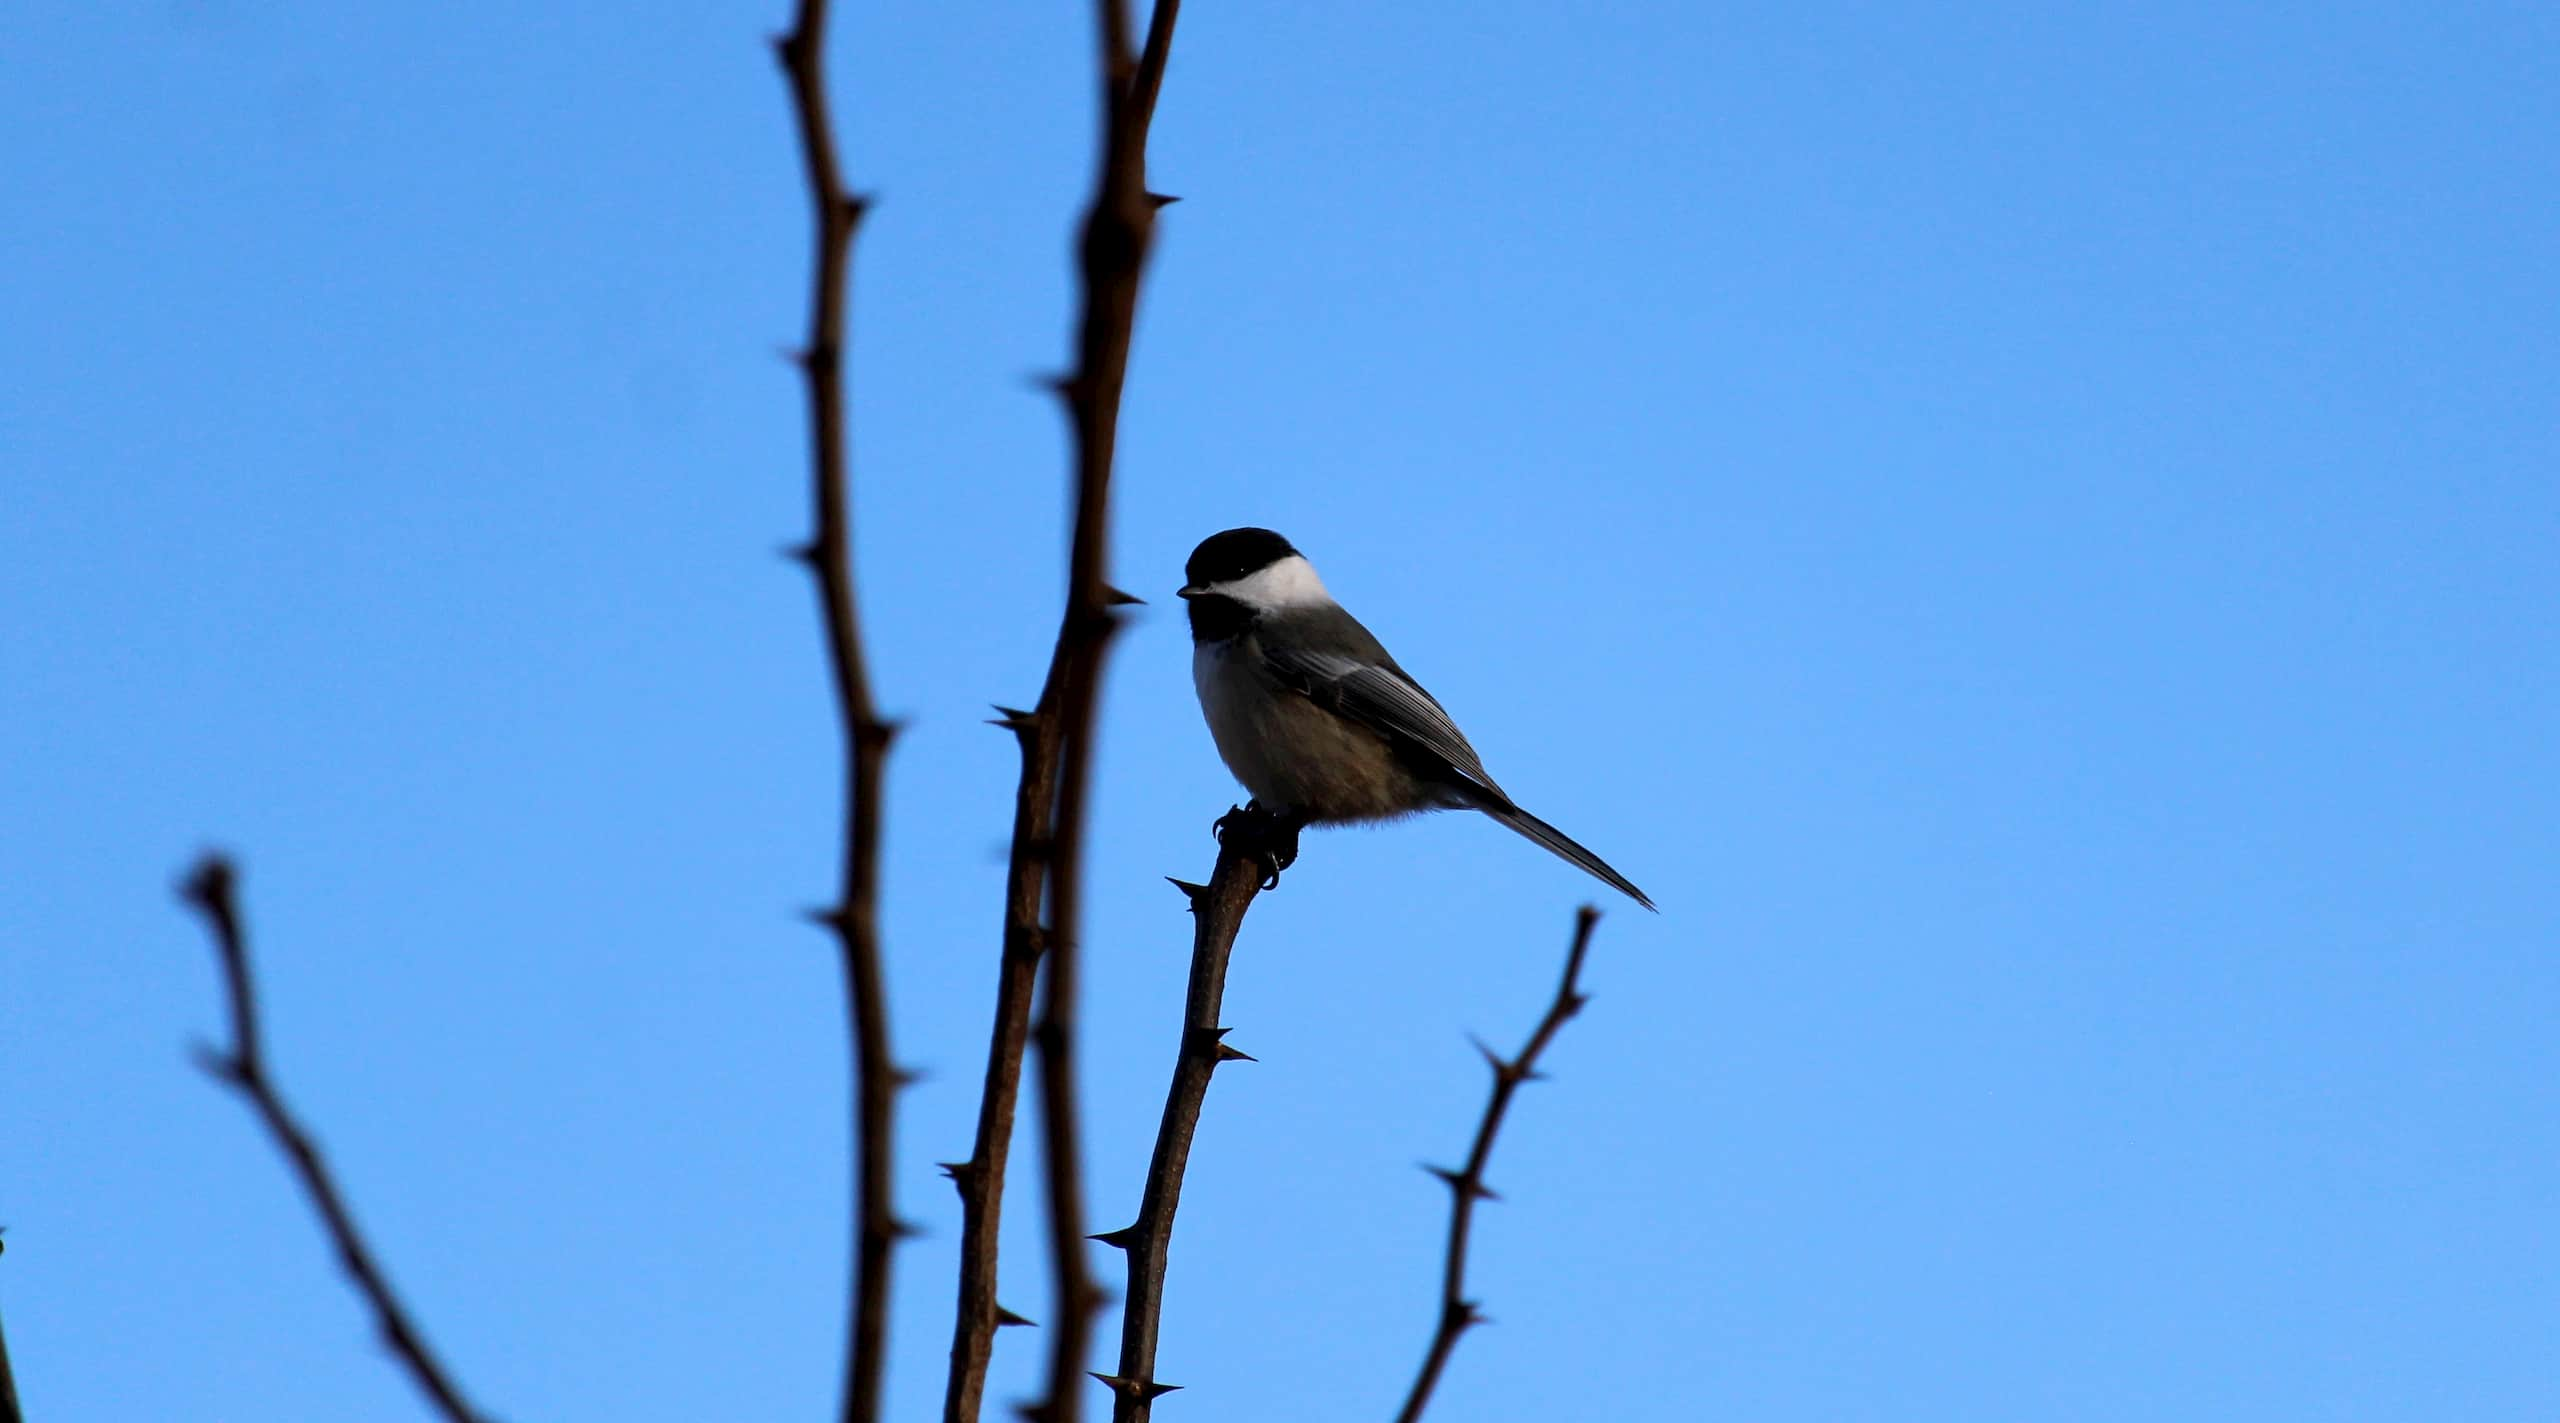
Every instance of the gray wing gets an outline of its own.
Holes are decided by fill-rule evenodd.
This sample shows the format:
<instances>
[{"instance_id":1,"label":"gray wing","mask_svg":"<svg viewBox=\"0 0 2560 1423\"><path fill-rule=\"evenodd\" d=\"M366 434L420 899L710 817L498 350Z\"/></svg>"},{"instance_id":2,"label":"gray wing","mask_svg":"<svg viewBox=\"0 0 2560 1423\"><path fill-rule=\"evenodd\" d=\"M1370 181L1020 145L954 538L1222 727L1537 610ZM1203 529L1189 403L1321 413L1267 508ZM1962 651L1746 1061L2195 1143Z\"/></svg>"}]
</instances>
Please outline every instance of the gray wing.
<instances>
[{"instance_id":1,"label":"gray wing","mask_svg":"<svg viewBox=\"0 0 2560 1423\"><path fill-rule=\"evenodd\" d=\"M1507 807L1510 799L1484 768L1477 753L1438 702L1398 666L1358 621L1335 609L1321 623L1290 627L1290 637L1257 639L1263 665L1281 685L1386 736L1394 744L1426 753Z\"/></svg>"}]
</instances>

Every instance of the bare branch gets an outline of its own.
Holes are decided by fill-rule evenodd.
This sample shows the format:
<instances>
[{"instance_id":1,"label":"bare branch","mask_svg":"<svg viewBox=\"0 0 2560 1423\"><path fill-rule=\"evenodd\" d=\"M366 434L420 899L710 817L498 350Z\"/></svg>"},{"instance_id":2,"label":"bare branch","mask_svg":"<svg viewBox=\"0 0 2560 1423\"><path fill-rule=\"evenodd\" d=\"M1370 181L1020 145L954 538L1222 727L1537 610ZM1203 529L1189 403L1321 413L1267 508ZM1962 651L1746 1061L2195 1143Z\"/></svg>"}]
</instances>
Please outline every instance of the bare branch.
<instances>
[{"instance_id":1,"label":"bare branch","mask_svg":"<svg viewBox=\"0 0 2560 1423\"><path fill-rule=\"evenodd\" d=\"M1080 1379L1099 1296L1084 1258L1081 1131L1076 1112L1075 1032L1079 983L1083 837L1091 774L1093 728L1102 664L1128 598L1107 584L1110 483L1139 286L1158 205L1146 192L1145 144L1179 6L1177 0L1156 0L1142 56L1132 52L1125 0L1097 0L1102 131L1094 191L1078 242L1082 292L1075 373L1057 383L1075 434L1075 509L1064 614L1037 710L1004 716L1024 742L1008 876L1003 967L973 1156L952 1173L964 1200L961 1289L945 1408L946 1423L967 1423L978 1414L993 1331L1000 1324L995 1263L1006 1159L1026 1037L1038 1043L1054 1292L1046 1398L1031 1411L1052 1423L1072 1423L1082 1415ZM1033 967L1044 956L1049 967L1035 1027L1031 1021Z\"/></svg>"},{"instance_id":2,"label":"bare branch","mask_svg":"<svg viewBox=\"0 0 2560 1423\"><path fill-rule=\"evenodd\" d=\"M375 1256L358 1229L313 1140L288 1109L268 1074L244 929L236 902L236 870L226 856L206 855L183 881L181 896L205 917L219 955L232 1024L232 1041L227 1053L204 1048L200 1061L210 1075L246 1099L296 1175L337 1252L340 1263L372 1311L385 1343L442 1416L454 1423L482 1423L483 1417L464 1400L457 1385L430 1351L409 1312L393 1292Z\"/></svg>"},{"instance_id":3,"label":"bare branch","mask_svg":"<svg viewBox=\"0 0 2560 1423\"><path fill-rule=\"evenodd\" d=\"M997 1300L997 1263L1002 1203L1022 1066L1043 939L1039 918L1048 864L1047 845L1055 794L1057 747L1054 716L999 708L998 724L1014 731L1021 748L1022 764L1008 864L1003 941L996 1007L971 1158L944 1166L959 1192L963 1209L957 1310L944 1410L945 1423L976 1423L995 1333L1011 1315Z\"/></svg>"},{"instance_id":4,"label":"bare branch","mask_svg":"<svg viewBox=\"0 0 2560 1423\"><path fill-rule=\"evenodd\" d=\"M878 920L882 772L895 727L879 716L872 700L852 573L846 441L844 336L850 245L865 204L846 189L839 168L823 71L827 0L799 0L792 30L776 42L788 80L814 220L813 269L808 336L799 360L807 390L815 532L800 554L817 584L845 752L843 867L837 905L814 916L834 932L844 969L853 1049L856 1150L854 1232L856 1243L841 1416L845 1423L871 1423L880 1416L892 1248L905 1233L892 1202L895 1092L906 1080L891 1052Z\"/></svg>"},{"instance_id":5,"label":"bare branch","mask_svg":"<svg viewBox=\"0 0 2560 1423\"><path fill-rule=\"evenodd\" d=\"M1173 881L1185 894L1195 917L1193 954L1177 1056L1135 1223L1125 1229L1094 1237L1124 1249L1128 1266L1118 1369L1101 1379L1114 1393L1114 1423L1146 1423L1154 1399L1169 1388L1154 1377L1169 1241L1205 1093L1220 1062L1251 1059L1223 1042L1227 1030L1220 1022L1226 972L1242 920L1264 881L1265 866L1255 852L1260 816L1240 811L1221 822L1224 842L1209 883L1204 887Z\"/></svg>"},{"instance_id":6,"label":"bare branch","mask_svg":"<svg viewBox=\"0 0 2560 1423\"><path fill-rule=\"evenodd\" d=\"M1550 1007L1518 1055L1507 1060L1478 1043L1493 1071L1493 1086L1464 1168L1427 1167L1450 1187L1452 1199L1439 1318L1429 1349L1398 1417L1398 1423L1418 1423L1461 1332L1484 1321L1476 1303L1465 1295L1465 1272L1473 1214L1477 1201L1495 1198L1484 1179L1485 1168L1514 1091L1521 1083L1535 1079L1537 1060L1566 1021L1587 1002L1577 985L1599 910L1586 904L1579 910L1565 967Z\"/></svg>"}]
</instances>

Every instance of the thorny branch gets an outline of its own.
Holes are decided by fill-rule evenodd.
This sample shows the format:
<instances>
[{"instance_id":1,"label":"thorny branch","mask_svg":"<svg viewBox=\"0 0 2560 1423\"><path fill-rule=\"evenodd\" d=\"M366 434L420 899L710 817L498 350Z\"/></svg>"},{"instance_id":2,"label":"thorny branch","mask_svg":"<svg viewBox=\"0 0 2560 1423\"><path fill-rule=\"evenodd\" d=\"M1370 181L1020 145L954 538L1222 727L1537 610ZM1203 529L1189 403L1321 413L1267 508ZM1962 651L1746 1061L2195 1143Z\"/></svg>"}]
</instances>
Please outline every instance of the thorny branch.
<instances>
[{"instance_id":1,"label":"thorny branch","mask_svg":"<svg viewBox=\"0 0 2560 1423\"><path fill-rule=\"evenodd\" d=\"M1147 1423L1154 1399L1177 1386L1159 1382L1154 1375L1170 1236L1202 1104L1217 1065L1251 1058L1223 1041L1228 1029L1220 1024L1227 969L1242 920L1264 881L1265 863L1256 855L1252 832L1259 820L1242 811L1220 823L1228 829L1208 885L1173 881L1188 897L1195 920L1195 940L1177 1057L1135 1222L1127 1228L1093 1237L1124 1250L1128 1261L1118 1371L1101 1379L1114 1390L1114 1423Z\"/></svg>"},{"instance_id":2,"label":"thorny branch","mask_svg":"<svg viewBox=\"0 0 2560 1423\"><path fill-rule=\"evenodd\" d=\"M880 1414L892 1247L908 1230L893 1212L894 1094L909 1079L892 1058L878 923L882 770L895 727L879 716L872 700L852 574L846 443L844 334L850 245L865 203L846 189L839 167L823 72L828 0L799 0L792 30L775 42L788 81L815 226L809 329L798 363L806 379L815 533L793 553L813 574L822 609L833 688L845 745L843 866L837 903L812 915L834 933L843 963L852 1036L857 1160L853 1226L856 1245L841 1414L844 1423L872 1423Z\"/></svg>"},{"instance_id":3,"label":"thorny branch","mask_svg":"<svg viewBox=\"0 0 2560 1423\"><path fill-rule=\"evenodd\" d=\"M1586 904L1579 910L1564 970L1549 1008L1518 1055L1506 1060L1479 1042L1493 1074L1493 1085L1465 1165L1460 1169L1427 1167L1450 1187L1452 1198L1439 1317L1426 1357L1398 1416L1398 1423L1418 1423L1461 1332L1485 1320L1476 1303L1465 1296L1465 1269L1475 1203L1494 1197L1484 1180L1485 1169L1514 1091L1523 1083L1537 1078L1535 1063L1565 1022L1579 1012L1587 999L1578 989L1578 981L1599 910Z\"/></svg>"},{"instance_id":4,"label":"thorny branch","mask_svg":"<svg viewBox=\"0 0 2560 1423\"><path fill-rule=\"evenodd\" d=\"M245 932L236 902L236 870L226 857L208 854L182 884L181 896L205 917L220 958L231 1017L232 1041L228 1052L202 1049L199 1061L208 1073L244 1097L289 1163L318 1214L347 1274L374 1314L386 1345L438 1410L450 1423L481 1423L484 1417L467 1403L443 1365L434 1357L405 1306L400 1302L355 1223L313 1140L288 1109L268 1074Z\"/></svg>"},{"instance_id":5,"label":"thorny branch","mask_svg":"<svg viewBox=\"0 0 2560 1423\"><path fill-rule=\"evenodd\" d=\"M1109 491L1139 284L1161 198L1146 189L1145 147L1180 1L1156 0L1142 51L1133 50L1125 0L1097 0L1101 140L1094 192L1078 241L1082 297L1076 370L1056 384L1075 436L1075 507L1066 602L1050 666L1036 710L1004 712L1002 720L1021 740L1023 760L1009 861L1003 958L978 1128L971 1160L946 1166L964 1201L961 1282L945 1411L946 1423L970 1423L978 1414L994 1329L1009 1317L995 1301L995 1262L1005 1169L1026 1038L1038 1044L1054 1288L1046 1398L1030 1411L1050 1423L1072 1423L1081 1416L1080 1378L1099 1297L1084 1257L1081 1136L1076 1110L1075 1031L1079 977L1083 833L1101 665L1126 598L1107 584ZM1032 1022L1034 969L1045 956L1048 980Z\"/></svg>"}]
</instances>

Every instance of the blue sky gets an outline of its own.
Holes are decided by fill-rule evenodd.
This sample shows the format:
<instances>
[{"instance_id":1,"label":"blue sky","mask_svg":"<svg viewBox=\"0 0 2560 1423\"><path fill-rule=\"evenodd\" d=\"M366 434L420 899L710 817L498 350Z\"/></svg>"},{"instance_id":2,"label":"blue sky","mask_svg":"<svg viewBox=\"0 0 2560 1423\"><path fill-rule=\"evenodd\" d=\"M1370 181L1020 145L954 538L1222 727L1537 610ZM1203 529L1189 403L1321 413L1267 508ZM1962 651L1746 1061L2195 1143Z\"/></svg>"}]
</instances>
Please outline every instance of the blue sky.
<instances>
[{"instance_id":1,"label":"blue sky","mask_svg":"<svg viewBox=\"0 0 2560 1423\"><path fill-rule=\"evenodd\" d=\"M1196 539L1239 522L1282 528L1467 727L1506 786L1650 889L1661 917L1607 905L1580 1018L1503 1139L1474 1275L1495 1326L1464 1341L1435 1417L2482 1419L2560 1415L2548 1346L2560 1319L2560 892L2560 572L2560 20L2534 6L1193 6L1156 126L1165 218L1126 407L1115 576L1154 599L1112 663L1097 798L1087 1070L1096 1227L1131 1214L1177 1027L1188 923L1161 875L1201 876L1232 788L1198 723L1172 589ZM0 1313L31 1417L415 1417L269 1149L185 1059L220 1023L210 955L168 887L205 844L242 854L279 1061L403 1284L473 1393L507 1418L828 1416L841 1362L845 1090L838 985L824 940L794 917L831 885L836 755L808 588L772 551L805 532L802 425L784 346L801 326L806 225L782 94L754 7L190 3L20 6L0 47L0 976ZM904 1103L902 1203L931 1233L901 1253L892 1414L937 1407L958 1213L930 1162L965 1154L992 974L1013 750L982 709L1035 696L1063 569L1063 430L1026 380L1065 360L1068 241L1092 140L1081 6L851 8L834 65L854 182L881 197L858 253L854 418L861 572L880 699L913 723L891 767L888 951L900 1054L932 1074ZM1587 881L1480 820L1322 834L1246 926L1227 1018L1259 1064L1219 1075L1183 1203L1162 1356L1167 1420L1385 1416L1428 1335L1444 1193L1413 1165L1460 1154L1484 1085L1465 1032L1514 1043L1540 1010ZM1006 1303L1046 1312L1029 1170L1010 1216ZM1007 1333L989 1398L1028 1394L1040 1341Z\"/></svg>"}]
</instances>

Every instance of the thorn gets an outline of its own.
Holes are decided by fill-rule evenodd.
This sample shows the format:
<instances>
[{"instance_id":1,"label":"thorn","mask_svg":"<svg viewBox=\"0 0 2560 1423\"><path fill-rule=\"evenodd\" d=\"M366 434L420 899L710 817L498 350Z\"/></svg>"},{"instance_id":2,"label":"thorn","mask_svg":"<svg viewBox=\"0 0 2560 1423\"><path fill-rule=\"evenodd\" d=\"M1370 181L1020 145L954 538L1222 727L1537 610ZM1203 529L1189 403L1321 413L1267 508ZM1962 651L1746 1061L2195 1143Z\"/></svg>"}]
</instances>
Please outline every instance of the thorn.
<instances>
[{"instance_id":1,"label":"thorn","mask_svg":"<svg viewBox=\"0 0 2560 1423\"><path fill-rule=\"evenodd\" d=\"M1179 1390L1181 1386L1151 1381L1132 1380L1121 1376L1104 1374L1097 1371L1089 1375L1122 1396L1135 1396L1149 1403L1166 1393Z\"/></svg>"},{"instance_id":2,"label":"thorn","mask_svg":"<svg viewBox=\"0 0 2560 1423\"><path fill-rule=\"evenodd\" d=\"M803 916L817 926L840 933L848 931L850 918L848 910L841 906L827 907L811 907L803 911Z\"/></svg>"},{"instance_id":3,"label":"thorn","mask_svg":"<svg viewBox=\"0 0 2560 1423\"><path fill-rule=\"evenodd\" d=\"M1576 992L1565 996L1563 1012L1567 1017L1579 1012L1590 1000L1587 994Z\"/></svg>"},{"instance_id":4,"label":"thorn","mask_svg":"<svg viewBox=\"0 0 2560 1423\"><path fill-rule=\"evenodd\" d=\"M1105 585L1103 590L1105 602L1111 606L1145 606L1145 600L1116 587Z\"/></svg>"},{"instance_id":5,"label":"thorn","mask_svg":"<svg viewBox=\"0 0 2560 1423\"><path fill-rule=\"evenodd\" d=\"M783 545L777 551L778 555L789 561L811 569L817 568L820 556L817 543L812 540Z\"/></svg>"},{"instance_id":6,"label":"thorn","mask_svg":"<svg viewBox=\"0 0 2560 1423\"><path fill-rule=\"evenodd\" d=\"M1479 1036L1470 1033L1467 1038L1483 1057L1494 1072L1497 1077L1508 1077L1516 1070L1512 1064L1505 1059L1492 1047Z\"/></svg>"},{"instance_id":7,"label":"thorn","mask_svg":"<svg viewBox=\"0 0 2560 1423\"><path fill-rule=\"evenodd\" d=\"M1177 203L1182 200L1178 196L1158 193L1150 192L1145 195L1146 199L1154 209L1159 210Z\"/></svg>"},{"instance_id":8,"label":"thorn","mask_svg":"<svg viewBox=\"0 0 2560 1423\"><path fill-rule=\"evenodd\" d=\"M893 1067L889 1073L889 1081L893 1090L904 1090L915 1086L929 1079L929 1071L921 1068Z\"/></svg>"},{"instance_id":9,"label":"thorn","mask_svg":"<svg viewBox=\"0 0 2560 1423\"><path fill-rule=\"evenodd\" d=\"M1461 1329L1492 1323L1491 1319L1481 1311L1478 1302L1470 1300L1457 1301L1453 1312L1457 1327Z\"/></svg>"},{"instance_id":10,"label":"thorn","mask_svg":"<svg viewBox=\"0 0 2560 1423\"><path fill-rule=\"evenodd\" d=\"M938 1168L946 1178L961 1186L964 1192L978 1174L978 1166L974 1161L938 1162Z\"/></svg>"},{"instance_id":11,"label":"thorn","mask_svg":"<svg viewBox=\"0 0 2560 1423\"><path fill-rule=\"evenodd\" d=\"M1221 1062L1235 1061L1258 1062L1258 1059L1228 1044L1221 1042L1217 1047L1216 1061Z\"/></svg>"},{"instance_id":12,"label":"thorn","mask_svg":"<svg viewBox=\"0 0 2560 1423\"><path fill-rule=\"evenodd\" d=\"M837 194L837 207L848 227L858 227L875 201L874 195L847 191Z\"/></svg>"},{"instance_id":13,"label":"thorn","mask_svg":"<svg viewBox=\"0 0 2560 1423\"><path fill-rule=\"evenodd\" d=\"M876 748L885 750L898 736L904 733L909 724L908 719L901 717L876 717L855 727L856 738Z\"/></svg>"},{"instance_id":14,"label":"thorn","mask_svg":"<svg viewBox=\"0 0 2560 1423\"><path fill-rule=\"evenodd\" d=\"M1048 1402L1016 1404L1013 1411L1027 1423L1048 1423L1052 1416L1053 1411Z\"/></svg>"},{"instance_id":15,"label":"thorn","mask_svg":"<svg viewBox=\"0 0 2560 1423\"><path fill-rule=\"evenodd\" d=\"M1206 893L1206 886L1182 880L1171 876L1166 876L1167 882L1183 892L1192 909L1196 913L1198 903L1202 895Z\"/></svg>"},{"instance_id":16,"label":"thorn","mask_svg":"<svg viewBox=\"0 0 2560 1423\"><path fill-rule=\"evenodd\" d=\"M1138 1237L1138 1227L1134 1222L1131 1226L1107 1232L1090 1235L1088 1239L1126 1251L1132 1248Z\"/></svg>"},{"instance_id":17,"label":"thorn","mask_svg":"<svg viewBox=\"0 0 2560 1423\"><path fill-rule=\"evenodd\" d=\"M244 1077L236 1056L217 1049L208 1043L198 1042L192 1046L190 1054L199 1069L221 1082L236 1085L243 1083Z\"/></svg>"},{"instance_id":18,"label":"thorn","mask_svg":"<svg viewBox=\"0 0 2560 1423\"><path fill-rule=\"evenodd\" d=\"M1488 1200L1499 1200L1498 1194L1479 1181L1472 1181L1461 1172L1453 1169L1425 1163L1423 1168L1446 1183L1453 1191L1465 1196Z\"/></svg>"},{"instance_id":19,"label":"thorn","mask_svg":"<svg viewBox=\"0 0 2560 1423\"><path fill-rule=\"evenodd\" d=\"M1000 713L998 717L989 719L988 724L999 726L1018 733L1028 732L1036 728L1037 718L1032 712L993 703L994 710Z\"/></svg>"},{"instance_id":20,"label":"thorn","mask_svg":"<svg viewBox=\"0 0 2560 1423\"><path fill-rule=\"evenodd\" d=\"M998 1304L996 1308L996 1323L998 1327L1037 1327L1036 1322Z\"/></svg>"},{"instance_id":21,"label":"thorn","mask_svg":"<svg viewBox=\"0 0 2560 1423\"><path fill-rule=\"evenodd\" d=\"M927 1232L921 1224L909 1220L893 1218L889 1223L887 1233L890 1240L895 1241L923 1238Z\"/></svg>"}]
</instances>

